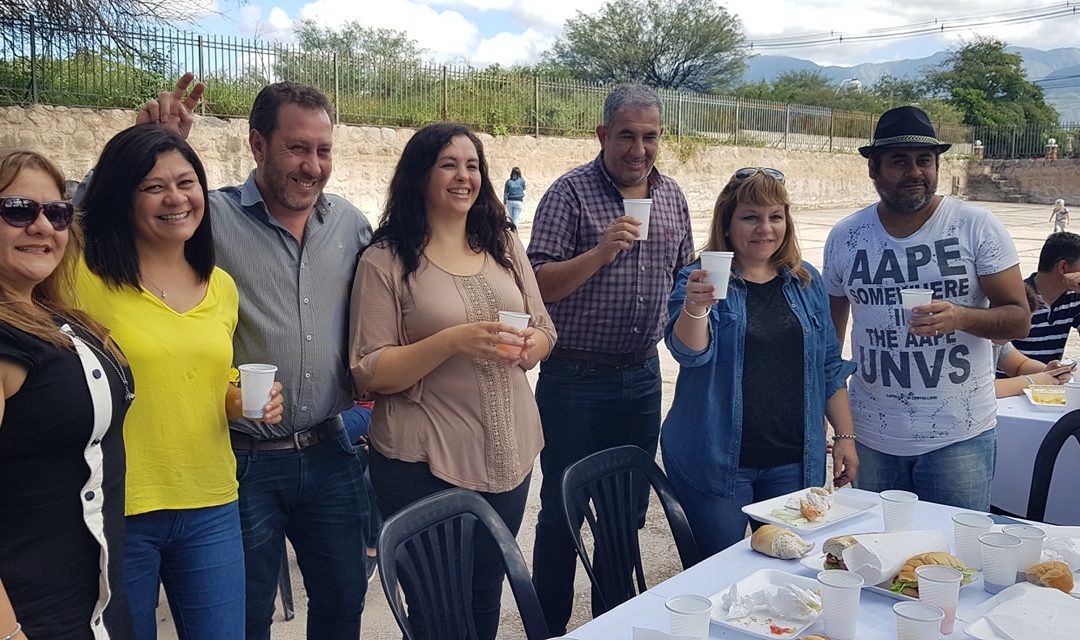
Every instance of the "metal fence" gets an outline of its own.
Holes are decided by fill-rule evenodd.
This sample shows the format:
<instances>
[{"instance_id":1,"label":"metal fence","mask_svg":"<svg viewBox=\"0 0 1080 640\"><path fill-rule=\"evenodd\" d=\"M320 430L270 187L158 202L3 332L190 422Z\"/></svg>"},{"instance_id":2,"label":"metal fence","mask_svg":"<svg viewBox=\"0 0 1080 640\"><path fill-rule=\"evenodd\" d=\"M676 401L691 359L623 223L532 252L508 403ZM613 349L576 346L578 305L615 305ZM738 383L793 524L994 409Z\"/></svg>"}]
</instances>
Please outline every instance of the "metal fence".
<instances>
[{"instance_id":1,"label":"metal fence","mask_svg":"<svg viewBox=\"0 0 1080 640\"><path fill-rule=\"evenodd\" d=\"M455 120L491 134L590 136L602 115L602 102L609 88L591 83L445 65L396 65L370 59L318 51L304 51L288 44L143 27L118 28L114 34L70 31L29 18L0 21L0 105L46 104L71 106L135 108L158 92L170 88L180 73L193 70L208 86L201 114L243 118L259 88L272 81L291 80L317 86L332 99L338 123L415 127L439 120ZM667 131L677 139L733 145L850 152L870 140L877 114L844 112L827 108L667 90L659 92L665 104ZM938 136L953 144L952 154L970 154L974 140L983 140L987 158L1040 156L1047 140L1057 133L1062 155L1080 154L1076 128L1066 131L975 130L964 125L938 123ZM110 44L118 40L134 43L129 49Z\"/></svg>"},{"instance_id":2,"label":"metal fence","mask_svg":"<svg viewBox=\"0 0 1080 640\"><path fill-rule=\"evenodd\" d=\"M979 145L983 147L986 158L1001 159L1032 158L1048 157L1051 147L1056 147L1056 158L1080 158L1080 123L1060 123L1052 126L974 126L972 135Z\"/></svg>"}]
</instances>

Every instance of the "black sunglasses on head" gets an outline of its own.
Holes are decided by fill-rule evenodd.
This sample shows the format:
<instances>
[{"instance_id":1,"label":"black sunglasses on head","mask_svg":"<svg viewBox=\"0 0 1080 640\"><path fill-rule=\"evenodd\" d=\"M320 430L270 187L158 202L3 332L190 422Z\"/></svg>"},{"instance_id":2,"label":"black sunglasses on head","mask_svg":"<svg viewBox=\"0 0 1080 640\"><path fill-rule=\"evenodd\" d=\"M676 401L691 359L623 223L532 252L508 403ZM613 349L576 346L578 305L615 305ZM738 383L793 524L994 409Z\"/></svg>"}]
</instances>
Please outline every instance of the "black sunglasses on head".
<instances>
[{"instance_id":1,"label":"black sunglasses on head","mask_svg":"<svg viewBox=\"0 0 1080 640\"><path fill-rule=\"evenodd\" d=\"M0 216L8 225L18 228L27 228L37 220L39 214L42 210L55 231L62 231L68 228L73 220L75 211L74 205L66 201L52 201L42 203L32 199L23 197L5 197L0 200Z\"/></svg>"},{"instance_id":2,"label":"black sunglasses on head","mask_svg":"<svg viewBox=\"0 0 1080 640\"><path fill-rule=\"evenodd\" d=\"M733 175L734 180L746 180L760 173L762 173L775 179L781 183L785 182L785 175L779 170L772 168L748 167L737 170Z\"/></svg>"}]
</instances>

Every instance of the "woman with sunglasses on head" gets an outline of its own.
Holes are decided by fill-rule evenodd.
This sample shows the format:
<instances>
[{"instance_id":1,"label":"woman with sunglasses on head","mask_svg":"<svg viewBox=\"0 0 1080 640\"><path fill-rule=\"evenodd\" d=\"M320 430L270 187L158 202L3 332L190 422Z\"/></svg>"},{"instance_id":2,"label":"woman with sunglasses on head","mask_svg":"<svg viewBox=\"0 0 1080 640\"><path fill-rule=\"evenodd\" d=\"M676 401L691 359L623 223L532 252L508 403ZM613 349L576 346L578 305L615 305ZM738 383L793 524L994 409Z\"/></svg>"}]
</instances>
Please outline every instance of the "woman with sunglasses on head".
<instances>
[{"instance_id":1,"label":"woman with sunglasses on head","mask_svg":"<svg viewBox=\"0 0 1080 640\"><path fill-rule=\"evenodd\" d=\"M65 181L60 169L41 155L28 151L0 151L0 397L0 639L125 640L133 637L122 580L122 556L125 460L121 428L134 391L133 380L123 356L101 325L64 303L61 296L69 290L81 244L72 223L74 207L61 199Z\"/></svg>"},{"instance_id":2,"label":"woman with sunglasses on head","mask_svg":"<svg viewBox=\"0 0 1080 640\"><path fill-rule=\"evenodd\" d=\"M705 251L732 251L731 275L726 293L715 291L699 261L682 268L670 299L666 343L680 367L673 403L662 428L661 441L664 464L703 553L709 556L743 539L748 519L741 511L742 506L825 483L826 441L823 421L827 415L834 428L834 482L838 487L854 479L858 465L845 380L856 368L841 358L823 280L813 266L801 260L783 174L775 169L750 167L736 171L716 201Z\"/></svg>"},{"instance_id":3,"label":"woman with sunglasses on head","mask_svg":"<svg viewBox=\"0 0 1080 640\"><path fill-rule=\"evenodd\" d=\"M232 337L238 318L238 290L229 275L215 266L205 169L192 148L179 136L155 125L140 125L122 131L105 144L83 203L86 249L76 286L80 306L109 329L126 354L142 391L129 412L125 433L128 460L125 559L126 586L137 640L156 639L158 582L164 585L180 640L239 640L245 636L245 575L236 472L227 421L242 414L239 390L229 383L233 356ZM272 424L282 420L281 386L276 383L262 420Z\"/></svg>"}]
</instances>

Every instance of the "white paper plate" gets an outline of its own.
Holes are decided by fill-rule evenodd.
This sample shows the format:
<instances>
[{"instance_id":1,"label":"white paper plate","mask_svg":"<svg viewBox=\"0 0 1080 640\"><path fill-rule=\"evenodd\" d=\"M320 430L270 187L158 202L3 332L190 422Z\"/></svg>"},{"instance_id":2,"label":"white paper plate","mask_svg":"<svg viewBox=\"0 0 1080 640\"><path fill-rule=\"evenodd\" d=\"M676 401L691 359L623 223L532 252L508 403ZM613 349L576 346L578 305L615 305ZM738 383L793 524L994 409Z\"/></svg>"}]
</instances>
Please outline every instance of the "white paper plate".
<instances>
[{"instance_id":1,"label":"white paper plate","mask_svg":"<svg viewBox=\"0 0 1080 640\"><path fill-rule=\"evenodd\" d=\"M809 522L795 511L784 506L790 496L804 493L806 489L745 506L741 510L753 519L786 527L801 533L811 533L867 512L878 506L878 502L855 497L841 489L832 494L833 506L822 518L814 522Z\"/></svg>"},{"instance_id":2,"label":"white paper plate","mask_svg":"<svg viewBox=\"0 0 1080 640\"><path fill-rule=\"evenodd\" d=\"M903 600L918 601L918 598L898 593L891 591L891 580L877 585L863 585L865 590L883 595L890 598L898 600ZM801 565L816 572L824 569L825 554L814 554L803 558L799 561ZM977 578L981 577L981 572L977 572L972 581L965 585L962 585L962 589L970 587L974 585L978 582Z\"/></svg>"},{"instance_id":3,"label":"white paper plate","mask_svg":"<svg viewBox=\"0 0 1080 640\"><path fill-rule=\"evenodd\" d=\"M817 621L817 613L805 621L796 621L770 615L763 611L742 619L728 621L724 619L724 613L721 607L722 597L732 585L728 586L709 597L714 606L711 616L712 623L739 631L756 637L770 639L796 638ZM819 587L816 579L771 569L761 569L736 582L740 595L747 595L760 591L770 586L785 586L791 584L817 592ZM772 625L783 628L791 628L790 632L779 634L772 632Z\"/></svg>"},{"instance_id":4,"label":"white paper plate","mask_svg":"<svg viewBox=\"0 0 1080 640\"><path fill-rule=\"evenodd\" d=\"M1050 404L1038 402L1033 399L1030 389L1026 388L1023 391L1025 396L1033 407L1039 411L1062 412L1066 411L1066 405L1062 404Z\"/></svg>"}]
</instances>

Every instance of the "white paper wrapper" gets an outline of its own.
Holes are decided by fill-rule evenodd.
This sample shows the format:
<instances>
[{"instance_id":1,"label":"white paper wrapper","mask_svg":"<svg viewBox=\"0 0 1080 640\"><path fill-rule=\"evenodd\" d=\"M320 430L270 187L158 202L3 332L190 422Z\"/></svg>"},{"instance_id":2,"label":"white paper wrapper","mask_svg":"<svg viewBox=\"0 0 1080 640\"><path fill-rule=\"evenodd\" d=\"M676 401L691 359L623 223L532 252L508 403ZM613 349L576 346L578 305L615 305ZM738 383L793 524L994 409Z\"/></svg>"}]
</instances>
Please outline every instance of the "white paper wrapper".
<instances>
[{"instance_id":1,"label":"white paper wrapper","mask_svg":"<svg viewBox=\"0 0 1080 640\"><path fill-rule=\"evenodd\" d=\"M820 612L821 608L820 596L816 593L793 584L769 588L746 595L739 594L738 584L733 584L722 597L721 606L725 611L725 620L743 619L757 611L765 610L783 618L800 621L806 620Z\"/></svg>"},{"instance_id":2,"label":"white paper wrapper","mask_svg":"<svg viewBox=\"0 0 1080 640\"><path fill-rule=\"evenodd\" d=\"M891 533L854 535L857 543L843 551L843 560L848 569L862 576L867 586L880 584L893 579L907 560L916 555L932 551L949 551L949 546L943 533L935 530L916 530Z\"/></svg>"},{"instance_id":3,"label":"white paper wrapper","mask_svg":"<svg viewBox=\"0 0 1080 640\"><path fill-rule=\"evenodd\" d=\"M982 617L973 623L972 627L987 625L1000 636L1014 640L1074 640L1076 636L1076 621L1080 619L1080 600L1071 597L1055 589L1047 589L1024 584L1017 584L1004 590L985 604L992 606ZM978 609L987 610L981 605Z\"/></svg>"},{"instance_id":4,"label":"white paper wrapper","mask_svg":"<svg viewBox=\"0 0 1080 640\"><path fill-rule=\"evenodd\" d=\"M1042 561L1061 561L1067 563L1073 572L1080 571L1080 527L1041 525L1039 526L1047 532L1047 537L1043 540Z\"/></svg>"}]
</instances>

